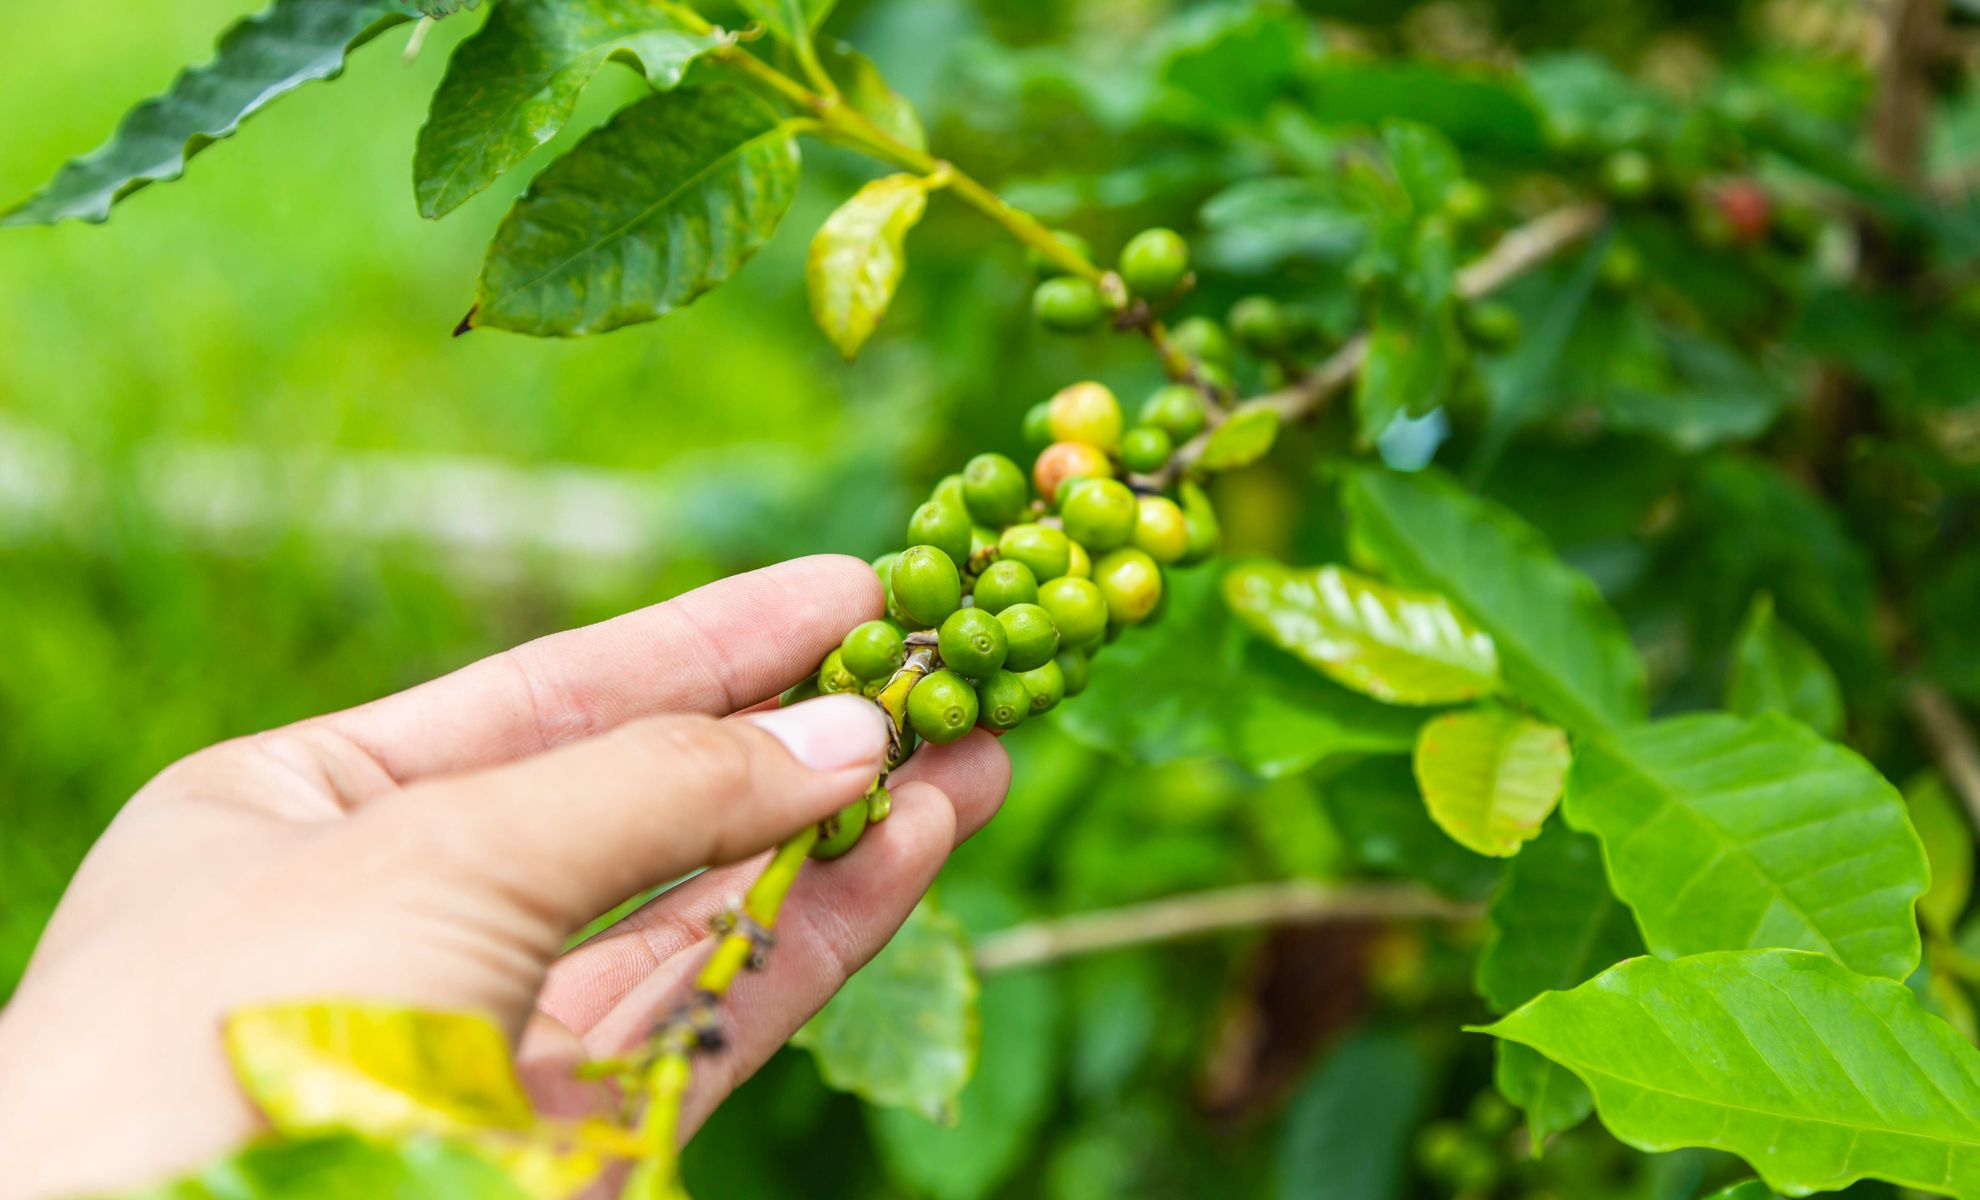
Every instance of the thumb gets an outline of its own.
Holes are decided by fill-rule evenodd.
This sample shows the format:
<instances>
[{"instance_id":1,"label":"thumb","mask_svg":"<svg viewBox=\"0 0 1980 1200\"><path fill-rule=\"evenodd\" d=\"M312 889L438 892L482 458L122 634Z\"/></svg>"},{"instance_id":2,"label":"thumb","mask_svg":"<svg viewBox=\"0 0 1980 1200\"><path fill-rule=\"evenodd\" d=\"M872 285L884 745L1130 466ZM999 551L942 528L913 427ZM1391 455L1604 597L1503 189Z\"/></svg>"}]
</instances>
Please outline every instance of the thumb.
<instances>
[{"instance_id":1,"label":"thumb","mask_svg":"<svg viewBox=\"0 0 1980 1200\"><path fill-rule=\"evenodd\" d=\"M550 919L568 932L627 898L703 866L732 862L755 853L858 799L882 769L889 724L878 706L862 697L839 695L727 720L691 715L669 715L630 722L603 735L499 767L413 786L400 802L373 811L411 826L414 845L437 847L435 868Z\"/></svg>"}]
</instances>

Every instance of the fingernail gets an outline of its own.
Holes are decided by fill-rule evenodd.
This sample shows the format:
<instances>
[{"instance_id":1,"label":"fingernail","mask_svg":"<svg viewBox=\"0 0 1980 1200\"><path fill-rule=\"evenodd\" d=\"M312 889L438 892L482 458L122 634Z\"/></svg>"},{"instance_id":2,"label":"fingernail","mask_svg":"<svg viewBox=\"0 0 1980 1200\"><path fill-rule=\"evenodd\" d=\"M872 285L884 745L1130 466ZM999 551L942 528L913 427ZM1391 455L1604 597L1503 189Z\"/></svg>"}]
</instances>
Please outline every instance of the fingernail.
<instances>
[{"instance_id":1,"label":"fingernail","mask_svg":"<svg viewBox=\"0 0 1980 1200\"><path fill-rule=\"evenodd\" d=\"M834 771L877 764L885 755L888 721L878 705L865 698L849 695L819 697L790 707L751 715L745 718L775 737L800 762L816 771Z\"/></svg>"}]
</instances>

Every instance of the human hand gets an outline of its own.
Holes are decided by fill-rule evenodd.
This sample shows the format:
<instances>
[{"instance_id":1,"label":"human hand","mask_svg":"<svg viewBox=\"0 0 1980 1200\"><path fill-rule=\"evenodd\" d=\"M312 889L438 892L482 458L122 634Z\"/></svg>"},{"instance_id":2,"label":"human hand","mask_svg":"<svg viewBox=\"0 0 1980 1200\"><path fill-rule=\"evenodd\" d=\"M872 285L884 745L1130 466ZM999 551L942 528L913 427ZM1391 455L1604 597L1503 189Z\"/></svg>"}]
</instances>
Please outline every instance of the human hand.
<instances>
[{"instance_id":1,"label":"human hand","mask_svg":"<svg viewBox=\"0 0 1980 1200\"><path fill-rule=\"evenodd\" d=\"M737 577L596 626L549 636L372 704L214 746L171 766L135 795L91 852L55 912L17 995L0 1016L0 1197L22 1200L125 1188L189 1167L257 1132L262 1123L230 1076L220 1037L225 1014L249 1004L305 997L375 997L431 1008L484 1010L503 1024L542 1103L564 1113L603 1099L571 1078L577 1062L627 1053L687 994L711 918L734 901L755 871L745 860L857 798L881 769L887 726L878 707L860 697L830 696L779 711L761 704L809 672L851 627L882 612L876 575L858 560L818 556ZM886 942L922 894L951 849L993 815L1008 782L1009 762L995 740L980 732L946 747L926 747L890 778L894 810L845 861L812 864L800 877L767 970L740 981L722 1010L726 1048L696 1071L683 1126L690 1130ZM710 863L725 864L675 888L568 955L560 953L571 932L624 899Z\"/></svg>"}]
</instances>

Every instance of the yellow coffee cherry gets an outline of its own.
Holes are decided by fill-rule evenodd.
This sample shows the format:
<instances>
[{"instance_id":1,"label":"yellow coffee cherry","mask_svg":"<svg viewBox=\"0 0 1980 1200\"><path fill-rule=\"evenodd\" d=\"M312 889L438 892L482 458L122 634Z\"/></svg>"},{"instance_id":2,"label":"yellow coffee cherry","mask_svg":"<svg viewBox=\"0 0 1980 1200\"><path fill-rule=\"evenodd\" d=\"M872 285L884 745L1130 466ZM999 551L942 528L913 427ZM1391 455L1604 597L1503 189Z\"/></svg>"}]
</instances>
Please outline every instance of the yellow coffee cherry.
<instances>
[{"instance_id":1,"label":"yellow coffee cherry","mask_svg":"<svg viewBox=\"0 0 1980 1200\"><path fill-rule=\"evenodd\" d=\"M1083 443L1110 452L1118 448L1123 428L1123 419L1120 404L1110 389L1098 382L1086 381L1067 386L1052 397L1048 409L1048 425L1055 441Z\"/></svg>"},{"instance_id":2,"label":"yellow coffee cherry","mask_svg":"<svg viewBox=\"0 0 1980 1200\"><path fill-rule=\"evenodd\" d=\"M1181 508L1173 501L1164 496L1145 495L1138 497L1138 518L1135 524L1131 544L1147 553L1157 563L1166 565L1180 561L1189 552L1189 532L1187 522Z\"/></svg>"}]
</instances>

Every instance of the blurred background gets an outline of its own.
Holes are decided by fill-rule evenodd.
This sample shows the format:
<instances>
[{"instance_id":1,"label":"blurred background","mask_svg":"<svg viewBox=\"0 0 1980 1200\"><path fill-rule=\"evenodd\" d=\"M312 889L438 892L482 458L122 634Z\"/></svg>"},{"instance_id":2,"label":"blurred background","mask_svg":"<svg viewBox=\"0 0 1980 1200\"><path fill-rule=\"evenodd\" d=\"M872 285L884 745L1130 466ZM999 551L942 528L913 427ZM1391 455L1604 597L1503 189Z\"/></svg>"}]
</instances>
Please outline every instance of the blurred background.
<instances>
[{"instance_id":1,"label":"blurred background","mask_svg":"<svg viewBox=\"0 0 1980 1200\"><path fill-rule=\"evenodd\" d=\"M429 92L477 14L440 23L410 62L404 26L357 53L345 77L287 98L192 164L186 180L138 194L108 223L0 233L0 1001L10 992L66 879L119 804L168 762L210 743L396 690L521 640L653 602L721 575L804 552L890 550L915 497L977 450L1017 452L1021 413L1073 378L1103 378L1132 404L1158 383L1150 355L1126 339L1054 339L1030 322L1024 257L983 220L939 198L912 239L908 284L858 364L842 363L806 315L801 264L810 233L872 168L813 143L800 198L770 248L729 285L662 323L568 344L482 331L454 339L487 239L530 167L437 224L415 216L408 161ZM1454 1030L1482 1013L1468 993L1467 932L1350 926L1181 945L993 977L985 993L986 1058L952 1131L863 1107L822 1087L807 1057L786 1051L693 1145L690 1181L706 1196L1380 1196L1453 1192L1408 1164L1412 1132L1435 1115L1500 1132L1487 1046ZM1012 739L1017 783L1004 815L944 875L943 900L972 930L1242 881L1401 869L1473 899L1491 888L1494 865L1456 851L1426 824L1364 837L1354 817L1412 790L1395 758L1264 780L1136 721L1181 699L1116 684L1113 707L1028 728ZM921 109L936 147L1111 255L1136 228L1164 222L1197 237L1219 189L1297 156L1299 129L1245 137L1207 129L1146 65L1220 7L1139 0L843 0L829 28L868 52ZM1681 94L1756 80L1813 120L1854 120L1866 105L1878 25L1871 6L1837 0L1311 1L1302 8L1320 52L1504 72L1518 59L1575 49ZM1613 438L1604 475L1571 511L1544 505L1565 461L1554 442L1520 443L1492 481L1615 596L1652 652L1666 706L1714 688L1753 567L1722 524L1648 542L1638 521L1674 478L1670 437ZM0 195L23 196L209 47L246 0L11 2L0 42ZM1593 1123L1564 1138L1508 1195L1689 1197L1730 1167L1711 1155L1626 1156ZM1297 445L1289 461L1226 479L1219 499L1235 550L1337 557L1337 538ZM1791 583L1831 659L1848 660L1863 568L1815 533ZM1227 274L1191 310L1215 313L1299 256L1244 221L1199 244ZM1464 148L1515 160L1550 135L1505 124L1461 90L1426 93ZM611 68L539 164L638 93L632 73ZM1932 130L1934 162L1964 162L1980 112L1961 98ZM1774 493L1729 466L1705 481L1760 524ZM1095 672L1171 670L1187 640L1101 662ZM1946 639L1948 680L1973 686L1980 646ZM1307 296L1323 314L1340 283L1319 251ZM1211 81L1229 89L1280 87L1268 64ZM1653 653L1681 607L1687 634ZM1956 614L1972 556L1942 603Z\"/></svg>"}]
</instances>

